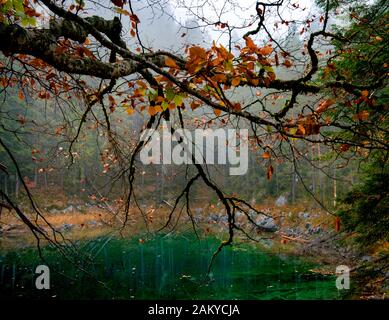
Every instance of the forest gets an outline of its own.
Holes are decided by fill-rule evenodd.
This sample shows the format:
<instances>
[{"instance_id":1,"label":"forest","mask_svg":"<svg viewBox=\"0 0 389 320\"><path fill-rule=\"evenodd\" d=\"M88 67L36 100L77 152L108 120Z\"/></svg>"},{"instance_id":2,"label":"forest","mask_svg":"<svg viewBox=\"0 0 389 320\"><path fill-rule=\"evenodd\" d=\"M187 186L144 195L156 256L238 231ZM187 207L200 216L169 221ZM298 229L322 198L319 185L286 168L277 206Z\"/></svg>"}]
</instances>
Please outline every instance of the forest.
<instances>
[{"instance_id":1,"label":"forest","mask_svg":"<svg viewBox=\"0 0 389 320\"><path fill-rule=\"evenodd\" d=\"M389 3L384 0L244 0L0 0L0 298L58 299L193 300L289 300L388 299L389 287L388 113L389 109ZM47 279L39 267L43 264L51 272Z\"/></svg>"}]
</instances>

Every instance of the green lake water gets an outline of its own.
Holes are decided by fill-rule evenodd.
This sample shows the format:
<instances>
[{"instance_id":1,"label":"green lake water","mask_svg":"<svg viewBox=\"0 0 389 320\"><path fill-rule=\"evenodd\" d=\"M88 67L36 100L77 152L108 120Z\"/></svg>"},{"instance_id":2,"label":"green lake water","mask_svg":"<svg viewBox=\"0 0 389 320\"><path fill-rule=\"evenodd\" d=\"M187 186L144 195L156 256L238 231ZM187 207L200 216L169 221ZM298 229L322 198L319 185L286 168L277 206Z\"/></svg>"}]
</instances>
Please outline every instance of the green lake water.
<instances>
[{"instance_id":1,"label":"green lake water","mask_svg":"<svg viewBox=\"0 0 389 320\"><path fill-rule=\"evenodd\" d=\"M337 299L342 298L335 286L335 277L313 273L309 270L318 266L297 257L265 252L252 245L242 244L223 249L216 259L208 281L205 281L205 274L212 254L221 241L211 237L200 240L190 235L179 235L167 237L157 236L143 243L139 243L139 237L127 239L104 237L76 244L81 252L92 259L93 263L79 262L88 273L83 272L68 261L55 250L47 247L43 249L45 263L40 260L36 249L20 249L16 251L0 252L0 297L75 299L292 299ZM35 269L38 264L47 264L50 268L51 290L35 290Z\"/></svg>"}]
</instances>

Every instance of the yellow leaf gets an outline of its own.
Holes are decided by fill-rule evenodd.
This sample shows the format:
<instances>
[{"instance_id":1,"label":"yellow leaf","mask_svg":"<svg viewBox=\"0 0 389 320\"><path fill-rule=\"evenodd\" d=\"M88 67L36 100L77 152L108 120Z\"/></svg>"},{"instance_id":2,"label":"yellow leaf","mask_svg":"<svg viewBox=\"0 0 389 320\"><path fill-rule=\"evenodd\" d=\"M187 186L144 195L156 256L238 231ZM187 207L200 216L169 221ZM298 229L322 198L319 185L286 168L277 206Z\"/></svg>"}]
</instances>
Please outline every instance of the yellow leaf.
<instances>
[{"instance_id":1,"label":"yellow leaf","mask_svg":"<svg viewBox=\"0 0 389 320\"><path fill-rule=\"evenodd\" d=\"M134 109L132 107L128 107L126 110L126 111L128 115L132 115L134 113Z\"/></svg>"}]
</instances>

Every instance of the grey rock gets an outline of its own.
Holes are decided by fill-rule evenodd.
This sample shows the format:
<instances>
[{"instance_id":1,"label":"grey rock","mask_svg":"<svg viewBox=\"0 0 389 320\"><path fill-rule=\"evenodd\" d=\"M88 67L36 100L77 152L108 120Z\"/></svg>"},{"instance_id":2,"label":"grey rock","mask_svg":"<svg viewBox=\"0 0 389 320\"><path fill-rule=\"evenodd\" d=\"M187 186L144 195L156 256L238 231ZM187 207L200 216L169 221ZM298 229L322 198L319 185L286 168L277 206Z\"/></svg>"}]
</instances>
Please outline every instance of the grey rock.
<instances>
[{"instance_id":1,"label":"grey rock","mask_svg":"<svg viewBox=\"0 0 389 320\"><path fill-rule=\"evenodd\" d=\"M267 229L269 229L269 231L275 231L279 228L278 227L275 221L272 217L261 216L256 219L256 224L261 227Z\"/></svg>"},{"instance_id":2,"label":"grey rock","mask_svg":"<svg viewBox=\"0 0 389 320\"><path fill-rule=\"evenodd\" d=\"M236 211L235 216L237 218L239 218L243 216L244 214L244 213L240 211Z\"/></svg>"},{"instance_id":3,"label":"grey rock","mask_svg":"<svg viewBox=\"0 0 389 320\"><path fill-rule=\"evenodd\" d=\"M364 262L370 262L372 259L372 257L367 255L365 255L361 257L361 260Z\"/></svg>"},{"instance_id":4,"label":"grey rock","mask_svg":"<svg viewBox=\"0 0 389 320\"><path fill-rule=\"evenodd\" d=\"M194 211L196 215L200 215L203 211L203 208L195 208Z\"/></svg>"},{"instance_id":5,"label":"grey rock","mask_svg":"<svg viewBox=\"0 0 389 320\"><path fill-rule=\"evenodd\" d=\"M71 205L69 206L63 210L61 211L64 213L70 212L75 210L74 209L73 205Z\"/></svg>"},{"instance_id":6,"label":"grey rock","mask_svg":"<svg viewBox=\"0 0 389 320\"><path fill-rule=\"evenodd\" d=\"M71 231L69 230L73 229L74 225L72 224L65 224L61 226L60 229L62 231Z\"/></svg>"},{"instance_id":7,"label":"grey rock","mask_svg":"<svg viewBox=\"0 0 389 320\"><path fill-rule=\"evenodd\" d=\"M279 207L281 206L285 206L287 203L287 198L283 195L282 195L278 197L275 203L275 205Z\"/></svg>"}]
</instances>

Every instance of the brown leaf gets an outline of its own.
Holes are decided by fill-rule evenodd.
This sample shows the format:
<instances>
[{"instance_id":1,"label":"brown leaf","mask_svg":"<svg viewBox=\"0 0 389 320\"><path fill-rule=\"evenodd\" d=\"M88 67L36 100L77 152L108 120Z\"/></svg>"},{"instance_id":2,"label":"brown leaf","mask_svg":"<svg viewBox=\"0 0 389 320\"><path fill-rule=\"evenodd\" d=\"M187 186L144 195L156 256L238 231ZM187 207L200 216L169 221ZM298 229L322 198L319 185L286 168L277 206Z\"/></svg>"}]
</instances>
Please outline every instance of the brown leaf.
<instances>
[{"instance_id":1,"label":"brown leaf","mask_svg":"<svg viewBox=\"0 0 389 320\"><path fill-rule=\"evenodd\" d=\"M335 100L331 99L327 99L329 100L325 100L321 102L320 103L316 109L315 111L320 114L321 113L325 111L332 105L335 103Z\"/></svg>"},{"instance_id":2,"label":"brown leaf","mask_svg":"<svg viewBox=\"0 0 389 320\"><path fill-rule=\"evenodd\" d=\"M339 232L340 230L341 225L341 221L339 217L337 217L335 218L334 227L335 227L335 231Z\"/></svg>"}]
</instances>

